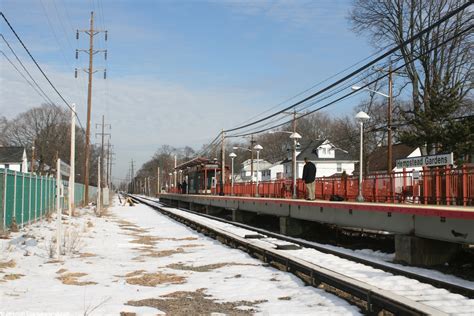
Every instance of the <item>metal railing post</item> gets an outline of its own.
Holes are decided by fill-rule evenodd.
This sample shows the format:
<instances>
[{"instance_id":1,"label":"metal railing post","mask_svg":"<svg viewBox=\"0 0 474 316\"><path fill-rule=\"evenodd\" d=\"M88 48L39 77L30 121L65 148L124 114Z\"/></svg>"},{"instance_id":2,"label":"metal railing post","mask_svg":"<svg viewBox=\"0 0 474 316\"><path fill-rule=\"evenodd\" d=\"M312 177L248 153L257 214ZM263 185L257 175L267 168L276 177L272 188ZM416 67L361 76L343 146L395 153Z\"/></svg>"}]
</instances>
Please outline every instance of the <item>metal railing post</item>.
<instances>
[{"instance_id":1,"label":"metal railing post","mask_svg":"<svg viewBox=\"0 0 474 316\"><path fill-rule=\"evenodd\" d=\"M17 185L17 171L14 171L14 186L13 203L12 221L11 224L9 225L12 225L15 221L16 223L16 203Z\"/></svg>"},{"instance_id":2,"label":"metal railing post","mask_svg":"<svg viewBox=\"0 0 474 316\"><path fill-rule=\"evenodd\" d=\"M22 173L22 199L21 216L21 228L25 227L24 226L24 212L25 196L24 198L25 190L25 173Z\"/></svg>"}]
</instances>

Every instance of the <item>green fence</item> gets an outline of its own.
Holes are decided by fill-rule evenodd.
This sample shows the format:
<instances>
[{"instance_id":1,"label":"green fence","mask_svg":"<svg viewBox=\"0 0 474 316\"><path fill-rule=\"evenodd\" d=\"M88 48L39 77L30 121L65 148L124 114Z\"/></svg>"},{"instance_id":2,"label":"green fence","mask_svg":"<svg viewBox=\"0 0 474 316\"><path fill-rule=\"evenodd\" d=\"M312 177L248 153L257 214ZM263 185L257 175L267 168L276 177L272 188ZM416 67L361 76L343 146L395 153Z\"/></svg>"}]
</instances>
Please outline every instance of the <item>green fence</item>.
<instances>
[{"instance_id":1,"label":"green fence","mask_svg":"<svg viewBox=\"0 0 474 316\"><path fill-rule=\"evenodd\" d=\"M30 222L40 219L49 212L55 210L56 202L55 198L56 194L56 178L52 176L40 176L29 173L24 173L0 168L0 230L4 230L10 228L13 222L22 226ZM80 205L82 202L85 185L77 183L74 186L75 205ZM65 190L64 198L60 198L61 208L66 209L68 204L67 197L68 181L62 180ZM89 202L96 196L97 188L89 186Z\"/></svg>"}]
</instances>

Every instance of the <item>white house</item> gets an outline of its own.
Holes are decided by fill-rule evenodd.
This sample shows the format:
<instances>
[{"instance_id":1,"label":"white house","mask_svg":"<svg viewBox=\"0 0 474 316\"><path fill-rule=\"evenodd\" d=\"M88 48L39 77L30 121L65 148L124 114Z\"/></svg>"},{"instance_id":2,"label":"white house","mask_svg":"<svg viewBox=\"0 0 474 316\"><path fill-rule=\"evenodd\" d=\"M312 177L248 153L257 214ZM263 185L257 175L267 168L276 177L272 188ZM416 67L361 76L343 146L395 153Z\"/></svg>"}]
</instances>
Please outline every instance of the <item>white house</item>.
<instances>
[{"instance_id":1,"label":"white house","mask_svg":"<svg viewBox=\"0 0 474 316\"><path fill-rule=\"evenodd\" d=\"M2 168L22 172L28 172L28 162L25 147L0 147L0 168Z\"/></svg>"},{"instance_id":2,"label":"white house","mask_svg":"<svg viewBox=\"0 0 474 316\"><path fill-rule=\"evenodd\" d=\"M284 166L281 161L280 161L263 170L262 171L262 181L268 181L282 179L284 175Z\"/></svg>"},{"instance_id":3,"label":"white house","mask_svg":"<svg viewBox=\"0 0 474 316\"><path fill-rule=\"evenodd\" d=\"M312 141L301 149L301 151L297 151L296 160L296 173L298 178L302 178L305 157L316 165L316 177L327 177L336 175L344 172L348 175L352 175L357 160L354 160L348 152L342 149L336 147L328 140L315 140L317 141ZM292 178L292 160L290 156L289 158L283 161L284 171L284 178Z\"/></svg>"},{"instance_id":4,"label":"white house","mask_svg":"<svg viewBox=\"0 0 474 316\"><path fill-rule=\"evenodd\" d=\"M244 182L249 181L256 181L257 177L257 175L260 182L262 179L262 171L268 169L272 164L265 160L261 159L253 159L253 173L254 171L253 178L251 172L252 168L252 164L251 159L248 159L241 163L242 167L240 171L240 181ZM257 174L257 163L258 164L258 168L259 170ZM238 178L236 178L236 182Z\"/></svg>"}]
</instances>

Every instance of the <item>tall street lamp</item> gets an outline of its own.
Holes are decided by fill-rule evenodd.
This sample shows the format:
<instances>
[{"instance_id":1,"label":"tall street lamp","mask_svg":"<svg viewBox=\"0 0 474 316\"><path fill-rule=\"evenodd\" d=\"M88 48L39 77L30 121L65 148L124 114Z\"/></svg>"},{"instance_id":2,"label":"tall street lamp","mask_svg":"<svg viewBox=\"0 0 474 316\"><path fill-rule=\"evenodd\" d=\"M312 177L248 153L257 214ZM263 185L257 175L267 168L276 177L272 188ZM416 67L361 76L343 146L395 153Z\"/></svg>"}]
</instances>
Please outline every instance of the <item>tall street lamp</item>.
<instances>
[{"instance_id":1,"label":"tall street lamp","mask_svg":"<svg viewBox=\"0 0 474 316\"><path fill-rule=\"evenodd\" d=\"M233 150L244 150L252 153L252 156L253 156L253 150L248 148L236 146L233 146ZM250 182L253 182L253 157L252 157L251 168L251 177ZM245 175L246 177L246 172L244 169Z\"/></svg>"},{"instance_id":2,"label":"tall street lamp","mask_svg":"<svg viewBox=\"0 0 474 316\"><path fill-rule=\"evenodd\" d=\"M234 160L237 155L233 152L229 154L229 156L231 159L231 194L233 197L234 193Z\"/></svg>"},{"instance_id":3,"label":"tall street lamp","mask_svg":"<svg viewBox=\"0 0 474 316\"><path fill-rule=\"evenodd\" d=\"M264 148L260 145L259 144L255 145L253 149L256 150L257 154L257 165L256 182L256 197L259 197L258 187L259 185L259 152Z\"/></svg>"},{"instance_id":4,"label":"tall street lamp","mask_svg":"<svg viewBox=\"0 0 474 316\"><path fill-rule=\"evenodd\" d=\"M387 172L390 174L392 171L392 126L391 128L392 122L392 115L393 93L393 87L391 67L390 66L389 75L389 95L385 94L378 91L367 88L362 88L358 86L352 86L352 90L366 90L373 93L380 95L388 99L387 116Z\"/></svg>"},{"instance_id":5,"label":"tall street lamp","mask_svg":"<svg viewBox=\"0 0 474 316\"><path fill-rule=\"evenodd\" d=\"M358 195L356 199L356 201L360 202L364 202L364 198L362 194L362 189L363 167L363 127L364 121L367 121L370 117L365 112L361 111L360 112L356 114L355 119L359 122L360 126L360 151L359 172L359 178Z\"/></svg>"},{"instance_id":6,"label":"tall street lamp","mask_svg":"<svg viewBox=\"0 0 474 316\"><path fill-rule=\"evenodd\" d=\"M290 139L293 139L293 151L292 162L292 166L293 172L292 170L293 178L293 199L297 199L297 174L296 165L297 167L296 160L296 152L298 141L298 140L302 138L302 136L296 132L295 132L290 135Z\"/></svg>"}]
</instances>

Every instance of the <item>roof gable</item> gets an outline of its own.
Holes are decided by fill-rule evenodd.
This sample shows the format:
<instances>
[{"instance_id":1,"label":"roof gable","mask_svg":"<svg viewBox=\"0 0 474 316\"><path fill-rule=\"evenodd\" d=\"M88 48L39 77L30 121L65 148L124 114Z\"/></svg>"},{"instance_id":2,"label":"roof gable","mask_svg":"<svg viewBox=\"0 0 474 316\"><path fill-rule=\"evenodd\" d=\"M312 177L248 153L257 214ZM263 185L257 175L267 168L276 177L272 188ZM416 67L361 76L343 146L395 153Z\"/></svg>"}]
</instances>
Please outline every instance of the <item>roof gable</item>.
<instances>
[{"instance_id":1,"label":"roof gable","mask_svg":"<svg viewBox=\"0 0 474 316\"><path fill-rule=\"evenodd\" d=\"M302 161L305 157L312 161L331 161L331 160L335 161L344 160L351 161L353 160L348 152L339 148L335 147L329 140L315 140L309 142L302 150L297 156L297 161ZM320 157L318 151L319 147L330 147L334 152L334 157Z\"/></svg>"},{"instance_id":2,"label":"roof gable","mask_svg":"<svg viewBox=\"0 0 474 316\"><path fill-rule=\"evenodd\" d=\"M25 150L24 147L0 147L0 163L14 163L16 162L21 163L23 159L23 154Z\"/></svg>"}]
</instances>

